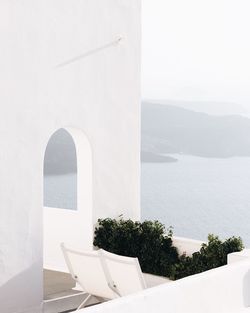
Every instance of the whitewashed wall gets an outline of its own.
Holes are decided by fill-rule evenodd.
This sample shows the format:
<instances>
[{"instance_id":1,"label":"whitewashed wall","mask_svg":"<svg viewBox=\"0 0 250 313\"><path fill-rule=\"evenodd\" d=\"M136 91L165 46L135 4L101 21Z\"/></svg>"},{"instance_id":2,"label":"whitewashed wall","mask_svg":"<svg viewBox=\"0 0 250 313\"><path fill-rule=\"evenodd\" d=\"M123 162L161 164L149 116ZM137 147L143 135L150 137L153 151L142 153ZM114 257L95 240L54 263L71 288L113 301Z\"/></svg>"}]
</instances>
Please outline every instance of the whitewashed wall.
<instances>
[{"instance_id":1,"label":"whitewashed wall","mask_svg":"<svg viewBox=\"0 0 250 313\"><path fill-rule=\"evenodd\" d=\"M94 306L80 311L87 313L114 313L151 313L153 312L162 313L231 313L250 312L250 260L239 262L185 278L180 280L155 287L142 292Z\"/></svg>"},{"instance_id":2,"label":"whitewashed wall","mask_svg":"<svg viewBox=\"0 0 250 313\"><path fill-rule=\"evenodd\" d=\"M0 122L0 305L0 313L40 312L42 307L42 250L43 158L47 142L54 131L62 127L80 128L86 134L91 144L93 153L93 222L99 217L125 215L125 217L139 218L139 185L140 109L139 103L140 91L139 67L140 59L140 0L23 0L17 1L1 0L0 5L0 103L1 107ZM60 64L115 40L119 35L124 38L119 45L110 47L65 66L56 67Z\"/></svg>"},{"instance_id":3,"label":"whitewashed wall","mask_svg":"<svg viewBox=\"0 0 250 313\"><path fill-rule=\"evenodd\" d=\"M202 246L203 242L204 244L205 242L197 240L182 237L178 237L174 236L172 239L173 243L173 247L174 245L178 250L178 252L181 256L181 254L185 254L188 256L192 256L192 254L198 251L199 251Z\"/></svg>"}]
</instances>

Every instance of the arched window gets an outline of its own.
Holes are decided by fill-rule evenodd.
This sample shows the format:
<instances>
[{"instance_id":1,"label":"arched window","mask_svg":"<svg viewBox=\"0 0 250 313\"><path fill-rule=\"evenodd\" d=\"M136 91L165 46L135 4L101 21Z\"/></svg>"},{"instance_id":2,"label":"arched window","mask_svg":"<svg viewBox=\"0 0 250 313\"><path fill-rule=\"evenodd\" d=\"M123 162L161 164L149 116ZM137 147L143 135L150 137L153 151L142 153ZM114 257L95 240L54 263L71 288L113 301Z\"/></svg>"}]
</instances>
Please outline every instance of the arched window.
<instances>
[{"instance_id":1,"label":"arched window","mask_svg":"<svg viewBox=\"0 0 250 313\"><path fill-rule=\"evenodd\" d=\"M44 207L50 207L74 210L77 210L77 160L75 144L72 137L68 131L64 129L58 129L51 137L47 145L44 161Z\"/></svg>"}]
</instances>

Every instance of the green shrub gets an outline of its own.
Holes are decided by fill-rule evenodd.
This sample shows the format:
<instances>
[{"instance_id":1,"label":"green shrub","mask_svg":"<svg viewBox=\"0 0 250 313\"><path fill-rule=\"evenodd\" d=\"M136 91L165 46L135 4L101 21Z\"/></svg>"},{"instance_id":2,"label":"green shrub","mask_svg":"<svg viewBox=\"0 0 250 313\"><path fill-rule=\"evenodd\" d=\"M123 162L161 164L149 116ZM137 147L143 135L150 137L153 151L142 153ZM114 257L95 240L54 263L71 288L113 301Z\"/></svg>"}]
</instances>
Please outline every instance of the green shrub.
<instances>
[{"instance_id":1,"label":"green shrub","mask_svg":"<svg viewBox=\"0 0 250 313\"><path fill-rule=\"evenodd\" d=\"M122 219L118 220L106 218L108 219L98 219L98 226L95 230L94 246L105 249L107 251L121 255L133 257L138 257L141 267L143 272L157 275L168 276L171 274L172 265L179 261L178 253L176 248L172 246L172 231L170 230L166 236L166 234L164 225L157 221L134 222L131 220L126 220Z\"/></svg>"},{"instance_id":2,"label":"green shrub","mask_svg":"<svg viewBox=\"0 0 250 313\"><path fill-rule=\"evenodd\" d=\"M179 279L191 275L203 272L210 269L225 265L227 264L227 255L230 253L240 251L243 249L243 244L241 238L232 237L222 242L218 237L219 236L209 235L207 244L203 244L199 252L195 252L191 257L183 255L179 258L179 262L172 266L172 270L170 276L171 279Z\"/></svg>"},{"instance_id":3,"label":"green shrub","mask_svg":"<svg viewBox=\"0 0 250 313\"><path fill-rule=\"evenodd\" d=\"M134 222L131 220L126 220L122 219L118 220L106 218L98 220L98 225L95 230L94 246L104 249L115 254L134 257L138 257L143 272L169 277L174 280L182 278L191 275L199 273L227 264L227 255L230 253L240 251L244 248L241 238L232 237L222 242L217 236L211 235L208 236L208 243L204 243L199 251L190 256L183 255L179 256L177 250L172 244L172 228L166 233L164 225L157 221Z\"/></svg>"}]
</instances>

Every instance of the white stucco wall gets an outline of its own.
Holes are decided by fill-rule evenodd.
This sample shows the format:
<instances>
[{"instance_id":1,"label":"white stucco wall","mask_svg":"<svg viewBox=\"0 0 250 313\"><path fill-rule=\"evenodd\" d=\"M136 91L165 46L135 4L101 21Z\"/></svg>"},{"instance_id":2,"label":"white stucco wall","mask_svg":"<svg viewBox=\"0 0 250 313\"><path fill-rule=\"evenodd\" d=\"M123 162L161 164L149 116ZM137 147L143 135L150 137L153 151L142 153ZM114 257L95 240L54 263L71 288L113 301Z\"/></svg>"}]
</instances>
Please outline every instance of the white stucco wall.
<instances>
[{"instance_id":1,"label":"white stucco wall","mask_svg":"<svg viewBox=\"0 0 250 313\"><path fill-rule=\"evenodd\" d=\"M153 313L151 312L163 313L237 313L250 311L250 260L239 262L185 278L174 282L165 284L125 297L113 300L105 303L81 310L81 312L90 313L111 313L115 312L124 313Z\"/></svg>"},{"instance_id":2,"label":"white stucco wall","mask_svg":"<svg viewBox=\"0 0 250 313\"><path fill-rule=\"evenodd\" d=\"M41 312L42 300L42 252L43 158L47 142L52 134L61 127L69 127L78 128L86 134L92 146L93 158L93 222L99 217L115 217L123 213L125 217L140 218L139 188L140 108L139 102L140 94L140 0L46 0L42 1L26 0L15 1L3 0L0 4L0 83L0 103L1 107L0 122L0 263L0 313L35 312ZM57 67L61 63L107 44L119 37L124 38L119 45L109 47L65 66Z\"/></svg>"},{"instance_id":3,"label":"white stucco wall","mask_svg":"<svg viewBox=\"0 0 250 313\"><path fill-rule=\"evenodd\" d=\"M185 255L190 256L194 253L200 250L201 247L204 242L197 240L182 237L178 237L174 236L172 239L173 243L173 247L174 246L178 249L178 253L181 255L182 254L187 254Z\"/></svg>"}]
</instances>

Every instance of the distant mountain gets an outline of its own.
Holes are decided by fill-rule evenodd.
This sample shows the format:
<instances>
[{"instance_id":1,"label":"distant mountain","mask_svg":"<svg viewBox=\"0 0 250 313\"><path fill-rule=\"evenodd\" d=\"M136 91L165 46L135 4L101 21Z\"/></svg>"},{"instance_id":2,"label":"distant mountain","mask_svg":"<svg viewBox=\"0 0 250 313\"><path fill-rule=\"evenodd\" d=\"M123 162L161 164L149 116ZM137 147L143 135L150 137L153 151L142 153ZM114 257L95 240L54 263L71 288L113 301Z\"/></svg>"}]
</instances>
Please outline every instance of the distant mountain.
<instances>
[{"instance_id":1,"label":"distant mountain","mask_svg":"<svg viewBox=\"0 0 250 313\"><path fill-rule=\"evenodd\" d=\"M197 112L173 105L142 102L142 133L141 162L155 162L159 163L166 162L176 162L178 157L174 158L166 154L187 154L197 156L206 157L223 158L235 156L250 156L250 119L237 115L218 116ZM75 146L71 136L65 130L61 129L52 136L47 147L45 157L44 171L45 175L61 175L76 172L77 164Z\"/></svg>"},{"instance_id":2,"label":"distant mountain","mask_svg":"<svg viewBox=\"0 0 250 313\"><path fill-rule=\"evenodd\" d=\"M152 100L146 101L144 102L153 103L167 105L175 106L183 108L197 112L206 113L212 115L227 115L238 114L249 117L249 111L243 105L237 104L231 102L227 102L205 101L185 101L164 99L161 99L157 100Z\"/></svg>"},{"instance_id":3,"label":"distant mountain","mask_svg":"<svg viewBox=\"0 0 250 313\"><path fill-rule=\"evenodd\" d=\"M237 156L250 156L250 119L239 115L234 115L216 116L198 112L171 105L142 102L142 150L159 155L171 153L186 154L197 156L206 157L223 158Z\"/></svg>"},{"instance_id":4,"label":"distant mountain","mask_svg":"<svg viewBox=\"0 0 250 313\"><path fill-rule=\"evenodd\" d=\"M175 162L179 161L175 158L168 156L161 155L148 151L143 151L142 149L141 154L141 161L145 163L155 163L153 162L162 163L167 163Z\"/></svg>"}]
</instances>

